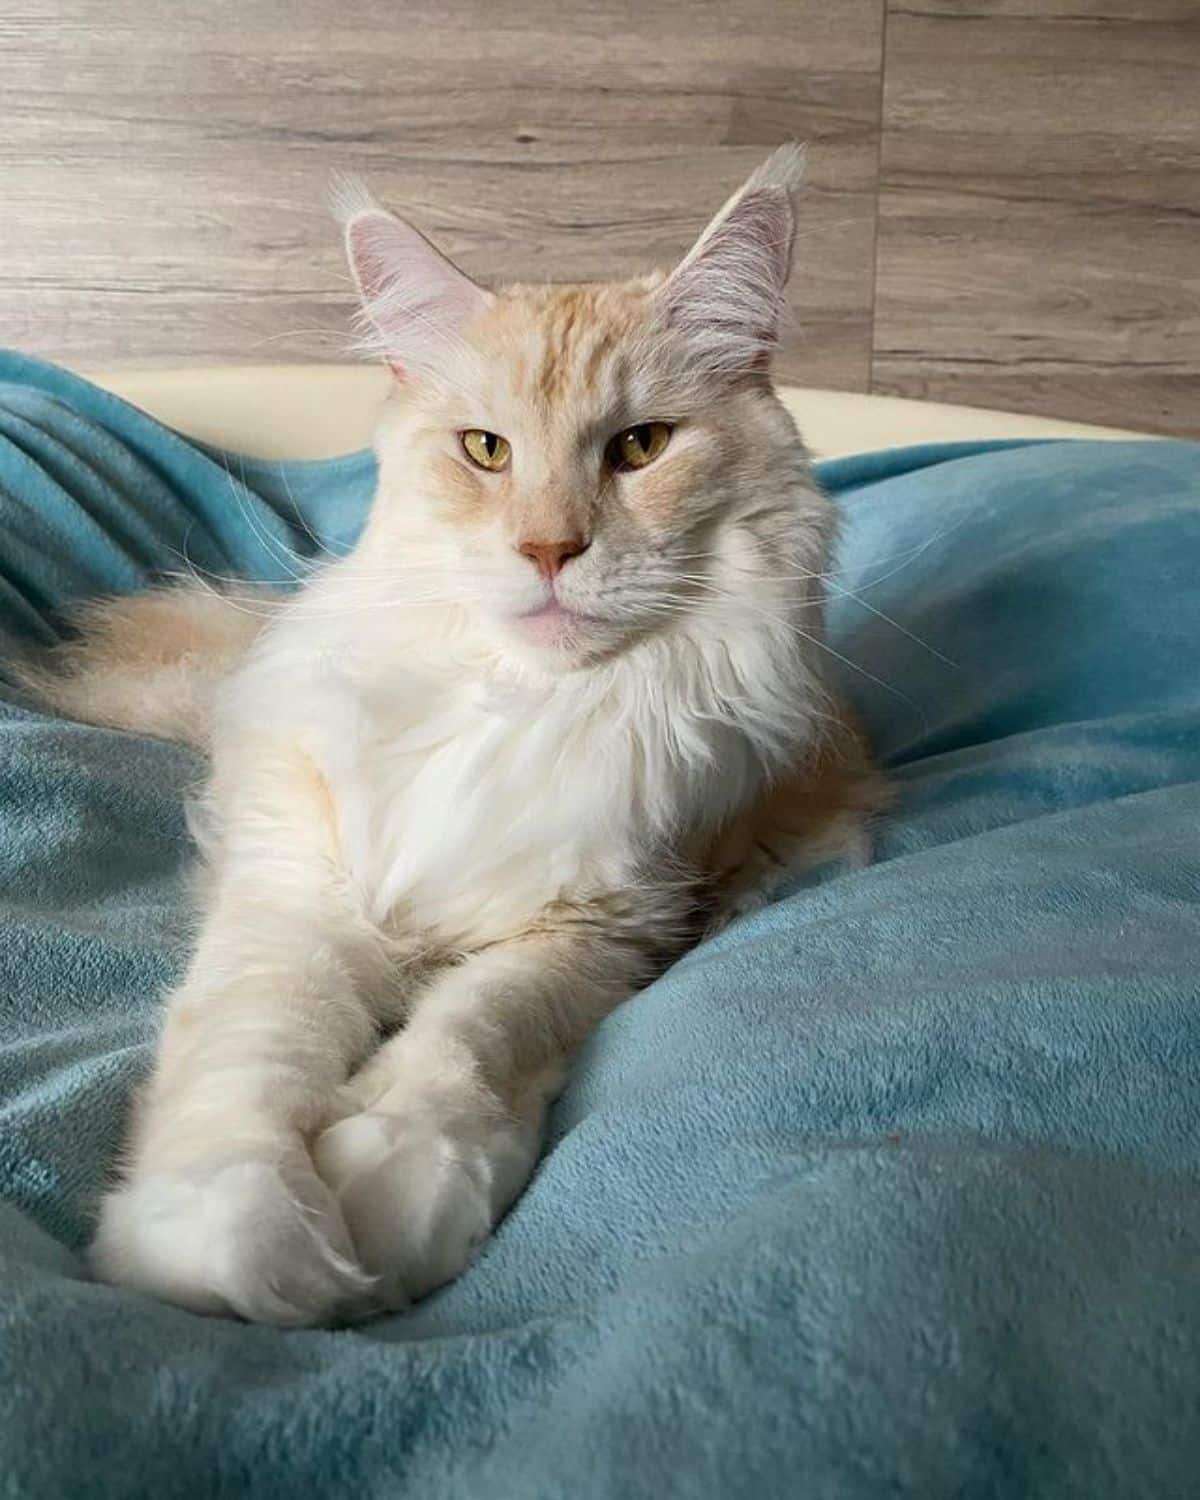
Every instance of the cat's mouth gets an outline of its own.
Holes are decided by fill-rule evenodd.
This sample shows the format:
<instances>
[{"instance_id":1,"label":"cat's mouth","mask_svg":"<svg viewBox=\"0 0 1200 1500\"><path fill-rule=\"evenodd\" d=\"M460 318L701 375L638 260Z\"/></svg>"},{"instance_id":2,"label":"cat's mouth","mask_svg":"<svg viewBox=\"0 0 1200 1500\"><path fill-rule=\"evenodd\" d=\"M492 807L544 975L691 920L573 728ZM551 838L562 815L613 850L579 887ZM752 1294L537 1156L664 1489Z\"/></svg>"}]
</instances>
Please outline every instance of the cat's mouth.
<instances>
[{"instance_id":1,"label":"cat's mouth","mask_svg":"<svg viewBox=\"0 0 1200 1500\"><path fill-rule=\"evenodd\" d=\"M557 597L553 597L533 610L514 616L514 623L525 637L541 645L556 645L568 640L577 639L580 635L608 623L600 618L563 604Z\"/></svg>"}]
</instances>

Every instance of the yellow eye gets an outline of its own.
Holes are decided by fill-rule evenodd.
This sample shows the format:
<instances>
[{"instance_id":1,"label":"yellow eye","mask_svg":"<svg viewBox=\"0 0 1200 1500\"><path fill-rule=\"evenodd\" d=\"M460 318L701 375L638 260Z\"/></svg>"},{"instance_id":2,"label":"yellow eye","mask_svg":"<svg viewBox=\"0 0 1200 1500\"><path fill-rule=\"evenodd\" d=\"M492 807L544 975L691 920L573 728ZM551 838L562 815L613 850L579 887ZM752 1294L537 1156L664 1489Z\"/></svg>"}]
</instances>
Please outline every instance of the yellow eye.
<instances>
[{"instance_id":1,"label":"yellow eye","mask_svg":"<svg viewBox=\"0 0 1200 1500\"><path fill-rule=\"evenodd\" d=\"M612 439L608 448L609 461L614 468L643 468L659 456L668 444L673 430L669 424L660 421L640 424L622 432Z\"/></svg>"},{"instance_id":2,"label":"yellow eye","mask_svg":"<svg viewBox=\"0 0 1200 1500\"><path fill-rule=\"evenodd\" d=\"M503 470L508 464L511 454L510 444L505 438L494 433L478 429L469 429L460 433L460 442L468 457L479 467L493 472Z\"/></svg>"}]
</instances>

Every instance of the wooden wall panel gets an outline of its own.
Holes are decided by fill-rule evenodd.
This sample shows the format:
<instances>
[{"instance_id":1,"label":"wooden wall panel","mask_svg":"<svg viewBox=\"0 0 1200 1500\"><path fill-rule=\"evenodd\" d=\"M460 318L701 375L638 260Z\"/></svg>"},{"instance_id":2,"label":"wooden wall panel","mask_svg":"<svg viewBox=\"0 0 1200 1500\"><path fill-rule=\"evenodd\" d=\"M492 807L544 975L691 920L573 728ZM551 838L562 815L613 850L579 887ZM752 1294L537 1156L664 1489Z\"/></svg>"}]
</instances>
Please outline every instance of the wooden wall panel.
<instances>
[{"instance_id":1,"label":"wooden wall panel","mask_svg":"<svg viewBox=\"0 0 1200 1500\"><path fill-rule=\"evenodd\" d=\"M78 365L344 358L352 297L325 199L334 168L363 173L383 200L409 212L479 277L559 280L620 275L678 257L708 213L775 143L790 137L811 142L811 170L782 376L818 385L887 391L1200 435L1200 0L641 0L449 0L445 1L335 0L40 0L0 9L0 341Z\"/></svg>"},{"instance_id":2,"label":"wooden wall panel","mask_svg":"<svg viewBox=\"0 0 1200 1500\"><path fill-rule=\"evenodd\" d=\"M1200 5L1102 0L892 0L887 15L873 389L1200 436Z\"/></svg>"},{"instance_id":3,"label":"wooden wall panel","mask_svg":"<svg viewBox=\"0 0 1200 1500\"><path fill-rule=\"evenodd\" d=\"M325 202L332 168L362 172L383 202L409 212L470 271L484 278L565 280L626 274L677 258L709 213L772 146L790 137L809 141L811 167L792 330L780 365L783 374L812 383L865 390L869 379L882 0L745 0L617 4L612 0L448 0L444 5L330 0L117 0L46 0L0 17L0 342L75 364L342 358L352 297Z\"/></svg>"}]
</instances>

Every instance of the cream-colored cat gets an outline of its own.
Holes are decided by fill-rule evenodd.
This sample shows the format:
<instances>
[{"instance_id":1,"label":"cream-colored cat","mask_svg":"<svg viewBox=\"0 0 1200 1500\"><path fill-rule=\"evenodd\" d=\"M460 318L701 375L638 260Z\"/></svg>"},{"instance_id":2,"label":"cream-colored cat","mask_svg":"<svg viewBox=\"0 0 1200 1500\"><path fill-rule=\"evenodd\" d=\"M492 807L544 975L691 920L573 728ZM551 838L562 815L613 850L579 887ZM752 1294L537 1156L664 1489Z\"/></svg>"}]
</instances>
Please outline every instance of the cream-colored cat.
<instances>
[{"instance_id":1,"label":"cream-colored cat","mask_svg":"<svg viewBox=\"0 0 1200 1500\"><path fill-rule=\"evenodd\" d=\"M185 978L169 998L157 1066L138 1102L119 1184L105 1197L91 1261L98 1275L199 1310L282 1324L316 1324L401 1306L458 1274L530 1177L546 1108L580 1039L707 927L756 902L797 858L862 853L876 787L854 734L821 683L822 596L833 518L767 376L790 258L798 152L785 147L727 204L676 270L620 284L481 289L413 229L364 200L350 205L345 238L372 338L397 374L378 432L379 486L361 542L285 600L165 591L96 606L41 691L82 718L205 744L213 769L195 824L207 871L200 936Z\"/></svg>"}]
</instances>

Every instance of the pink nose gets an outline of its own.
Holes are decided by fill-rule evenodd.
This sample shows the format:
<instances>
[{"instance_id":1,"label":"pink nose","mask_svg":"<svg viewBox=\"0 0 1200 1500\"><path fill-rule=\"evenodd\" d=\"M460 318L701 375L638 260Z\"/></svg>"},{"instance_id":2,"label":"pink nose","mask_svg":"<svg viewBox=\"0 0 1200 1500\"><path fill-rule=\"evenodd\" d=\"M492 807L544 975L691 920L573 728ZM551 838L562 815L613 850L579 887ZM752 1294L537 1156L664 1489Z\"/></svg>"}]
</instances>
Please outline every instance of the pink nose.
<instances>
[{"instance_id":1,"label":"pink nose","mask_svg":"<svg viewBox=\"0 0 1200 1500\"><path fill-rule=\"evenodd\" d=\"M588 543L582 538L571 538L564 540L546 543L529 541L518 544L517 551L532 560L540 573L549 581L560 572L566 561L586 550Z\"/></svg>"}]
</instances>

